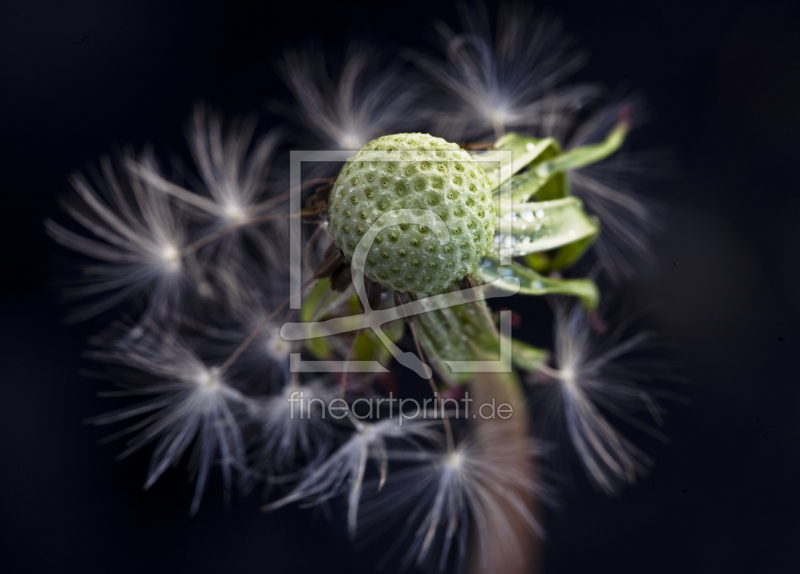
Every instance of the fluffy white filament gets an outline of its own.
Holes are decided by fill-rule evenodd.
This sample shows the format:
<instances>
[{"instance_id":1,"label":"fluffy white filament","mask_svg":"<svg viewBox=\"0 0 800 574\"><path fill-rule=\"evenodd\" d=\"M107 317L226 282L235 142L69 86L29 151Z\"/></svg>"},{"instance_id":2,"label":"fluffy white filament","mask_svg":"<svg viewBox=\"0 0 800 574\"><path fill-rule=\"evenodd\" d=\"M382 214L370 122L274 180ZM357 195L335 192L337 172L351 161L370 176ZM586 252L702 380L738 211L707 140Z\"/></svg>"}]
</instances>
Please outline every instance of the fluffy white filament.
<instances>
[{"instance_id":1,"label":"fluffy white filament","mask_svg":"<svg viewBox=\"0 0 800 574\"><path fill-rule=\"evenodd\" d=\"M339 74L330 75L325 55L311 50L286 52L280 66L283 78L295 97L297 107L288 111L288 115L315 135L317 143L329 149L357 150L377 136L411 130L421 116L421 107L413 105L418 98L418 84L393 65L385 66L375 50L368 47L352 46L346 54Z\"/></svg>"},{"instance_id":2,"label":"fluffy white filament","mask_svg":"<svg viewBox=\"0 0 800 574\"><path fill-rule=\"evenodd\" d=\"M247 469L246 448L239 426L249 400L227 382L216 367L207 367L184 341L173 335L150 329L135 339L127 338L113 345L110 350L92 353L94 358L132 368L146 377L138 378L124 375L117 380L126 390L117 395L152 396L150 400L92 419L93 424L102 425L142 417L122 434L138 433L128 441L128 447L119 457L125 456L151 442L156 441L145 486L150 487L170 467L176 464L193 444L190 464L196 476L195 492L190 509L192 514L197 512L208 475L214 463L220 466L226 490L230 491L234 472Z\"/></svg>"},{"instance_id":3,"label":"fluffy white filament","mask_svg":"<svg viewBox=\"0 0 800 574\"><path fill-rule=\"evenodd\" d=\"M404 558L405 566L426 567L440 571L444 570L455 552L458 563L464 559L470 538L481 546L496 540L503 548L481 548L477 555L485 558L494 555L507 556L512 564L515 557L520 555L520 546L531 533L542 537L543 532L531 510L534 501L547 493L536 477L532 463L537 452L532 443L510 439L503 425L491 423L477 428L450 451L445 449L409 457L411 465L390 475L386 485L380 490L372 483L361 513L360 531L367 536L375 529L384 530L401 518L406 517L405 536L412 537ZM491 564L482 564L483 571L491 571Z\"/></svg>"},{"instance_id":4,"label":"fluffy white filament","mask_svg":"<svg viewBox=\"0 0 800 574\"><path fill-rule=\"evenodd\" d=\"M174 207L170 199L152 186L115 169L109 157L100 161L100 174L96 177L97 191L81 173L72 174L70 181L77 194L76 198L64 202L64 208L73 219L92 234L94 238L87 238L51 220L46 221L47 232L59 243L73 250L93 258L98 262L83 267L83 276L76 285L65 290L66 297L87 301L72 311L70 319L82 320L139 296L145 296L147 308L145 315L160 318L170 313L179 302L187 270L180 254L187 237L186 218ZM154 159L147 153L137 161L153 173L158 172ZM125 162L133 161L133 155L127 151L123 157Z\"/></svg>"},{"instance_id":5,"label":"fluffy white filament","mask_svg":"<svg viewBox=\"0 0 800 574\"><path fill-rule=\"evenodd\" d=\"M596 94L595 88L583 85L562 87L561 83L583 65L586 55L573 49L573 40L563 35L560 21L550 18L534 18L529 9L519 5L501 5L496 34L492 35L485 7L478 2L473 8L459 4L463 31L457 33L444 24L437 25L445 61L416 52L410 52L410 58L444 91L441 99L446 101L437 119L437 132L450 139L499 137L509 128L528 128L541 126L545 118L557 113L568 113L579 108Z\"/></svg>"},{"instance_id":6,"label":"fluffy white filament","mask_svg":"<svg viewBox=\"0 0 800 574\"><path fill-rule=\"evenodd\" d=\"M608 342L602 346L598 343L582 308L576 304L569 313L561 306L556 307L555 357L558 369L547 373L555 379L554 383L543 382L541 389L545 405L542 414L547 426L563 425L580 461L592 482L608 494L617 493L622 485L634 483L638 475L643 475L650 464L650 459L621 434L609 421L603 411L611 414L660 438L664 436L631 416L631 411L646 410L658 424L663 424L660 407L652 396L636 382L638 374L627 370L615 360L642 345L647 338L647 334L640 334L619 343Z\"/></svg>"}]
</instances>

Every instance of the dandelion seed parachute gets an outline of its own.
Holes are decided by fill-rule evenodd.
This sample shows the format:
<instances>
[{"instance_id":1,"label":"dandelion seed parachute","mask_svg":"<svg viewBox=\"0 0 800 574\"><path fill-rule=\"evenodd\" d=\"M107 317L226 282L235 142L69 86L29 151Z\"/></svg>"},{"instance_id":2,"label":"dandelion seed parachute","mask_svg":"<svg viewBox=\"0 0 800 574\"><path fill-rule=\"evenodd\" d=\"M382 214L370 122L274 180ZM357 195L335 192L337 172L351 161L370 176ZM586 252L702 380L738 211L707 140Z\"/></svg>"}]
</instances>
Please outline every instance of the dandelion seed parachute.
<instances>
[{"instance_id":1,"label":"dandelion seed parachute","mask_svg":"<svg viewBox=\"0 0 800 574\"><path fill-rule=\"evenodd\" d=\"M116 169L108 157L100 161L101 175L96 177L99 192L94 190L88 180L80 173L73 174L69 180L79 197L64 202L63 206L73 219L94 235L93 239L82 236L50 220L46 221L46 230L59 244L95 259L100 263L83 266L83 277L77 285L64 290L67 298L88 301L71 312L69 319L79 321L110 309L137 296L145 296L147 303L143 318L163 318L170 314L180 301L190 269L187 262L181 259L180 252L185 244L188 231L186 218L175 207L170 199L151 185L127 174L124 170ZM159 173L156 163L151 153L145 153L136 161L153 173ZM127 150L122 156L125 163L133 161L133 153Z\"/></svg>"},{"instance_id":2,"label":"dandelion seed parachute","mask_svg":"<svg viewBox=\"0 0 800 574\"><path fill-rule=\"evenodd\" d=\"M604 226L605 233L593 244L593 248L603 268L612 280L618 281L635 276L652 253L650 234L657 223L649 203L635 192L624 181L624 176L642 170L635 158L617 157L604 164L568 173L574 195L584 200L588 211L599 217Z\"/></svg>"},{"instance_id":3,"label":"dandelion seed parachute","mask_svg":"<svg viewBox=\"0 0 800 574\"><path fill-rule=\"evenodd\" d=\"M416 52L409 52L409 57L444 93L439 99L443 103L434 132L451 141L498 137L511 128L534 128L542 125L545 119L576 110L596 95L596 88L586 85L562 87L561 83L583 65L586 55L573 49L573 40L562 33L561 22L552 18L535 18L529 9L520 5L501 5L496 33L493 39L485 6L478 1L472 8L459 3L463 32L457 33L444 24L437 26L446 61ZM453 107L453 100L461 104Z\"/></svg>"},{"instance_id":4,"label":"dandelion seed parachute","mask_svg":"<svg viewBox=\"0 0 800 574\"><path fill-rule=\"evenodd\" d=\"M215 258L212 265L206 266L207 295L203 305L187 309L183 324L199 335L199 347L206 356L218 358L221 363L232 355L243 341L254 331L258 331L254 340L230 368L238 380L248 384L248 392L258 394L279 389L288 378L290 352L299 352L298 346L282 339L278 333L280 316L265 323L288 296L288 262L285 255L289 250L279 251L285 239L282 225L261 228L264 252L249 253L243 252L235 259Z\"/></svg>"},{"instance_id":5,"label":"dandelion seed parachute","mask_svg":"<svg viewBox=\"0 0 800 574\"><path fill-rule=\"evenodd\" d=\"M584 310L577 305L568 311L561 305L556 305L555 354L558 370L546 373L554 378L554 383L544 382L538 390L544 405L541 414L544 429L563 425L583 467L594 484L608 494L616 494L624 484L633 484L637 477L645 474L651 463L649 458L622 435L609 421L603 413L605 411L663 440L664 435L631 416L632 412L646 410L658 425L663 425L662 410L652 395L635 382L642 375L627 369L614 361L643 345L649 335L643 333L617 343L611 338L603 344L596 340Z\"/></svg>"},{"instance_id":6,"label":"dandelion seed parachute","mask_svg":"<svg viewBox=\"0 0 800 574\"><path fill-rule=\"evenodd\" d=\"M527 531L543 537L543 531L531 510L531 500L536 499L549 499L548 488L537 479L533 469L533 459L541 452L531 442L511 441L503 425L490 424L476 429L459 442L451 452L441 447L438 451L415 452L405 456L406 468L393 472L383 487L370 482L359 517L360 531L368 535L384 530L403 517L407 517L403 536L413 538L403 559L404 565L443 571L454 551L459 564L464 561L470 536L481 547L478 554L484 560L493 555L502 556L512 565L522 553L521 548ZM503 548L488 548L489 540L498 542ZM479 565L487 572L499 564L484 564ZM395 458L403 460L402 453Z\"/></svg>"},{"instance_id":7,"label":"dandelion seed parachute","mask_svg":"<svg viewBox=\"0 0 800 574\"><path fill-rule=\"evenodd\" d=\"M382 482L386 480L389 462L395 452L390 448L392 441L408 448L418 448L419 441L428 441L437 440L438 435L427 422L414 422L400 418L388 418L375 423L363 421L354 421L355 431L348 440L329 456L325 462L311 469L289 495L264 507L267 510L273 510L294 502L302 501L309 505L321 504L343 494L347 494L348 512L348 529L352 538L356 533L358 512L366 470L369 461L374 461L378 466Z\"/></svg>"},{"instance_id":8,"label":"dandelion seed parachute","mask_svg":"<svg viewBox=\"0 0 800 574\"><path fill-rule=\"evenodd\" d=\"M328 71L328 62L323 54L312 50L298 51L290 50L285 53L279 67L284 80L296 99L296 109L277 108L315 136L314 144L323 146L327 149L356 150L379 135L407 131L408 126L418 126L422 116L420 106L414 106L419 96L418 80L403 71L395 64L387 64L374 48L354 45L346 53L340 74L332 78Z\"/></svg>"},{"instance_id":9,"label":"dandelion seed parachute","mask_svg":"<svg viewBox=\"0 0 800 574\"><path fill-rule=\"evenodd\" d=\"M247 467L245 444L240 428L240 421L246 413L248 399L229 383L217 368L206 366L186 343L173 334L150 328L135 339L126 338L111 344L110 349L91 352L92 358L134 369L140 374L128 372L120 384L125 390L117 395L154 396L150 400L92 419L92 424L103 425L140 417L144 417L120 434L138 433L128 441L126 450L118 456L123 457L157 440L144 488L151 487L169 467L175 465L193 445L190 462L196 482L195 491L190 510L191 514L196 514L212 464L220 465L226 492L230 491L234 473L242 473Z\"/></svg>"},{"instance_id":10,"label":"dandelion seed parachute","mask_svg":"<svg viewBox=\"0 0 800 574\"><path fill-rule=\"evenodd\" d=\"M230 248L226 253L238 253L226 241L238 235L223 235L223 231L240 228L248 234L258 235L258 227L246 225L257 217L264 215L280 201L272 193L271 173L273 160L281 133L275 129L253 143L253 137L256 121L252 118L236 121L224 131L222 117L202 104L196 104L187 136L194 161L200 176L193 184L193 191L171 182L145 165L129 161L128 169L163 193L171 195L197 219L206 223L203 236L217 231L221 240L211 243L216 249L221 245Z\"/></svg>"},{"instance_id":11,"label":"dandelion seed parachute","mask_svg":"<svg viewBox=\"0 0 800 574\"><path fill-rule=\"evenodd\" d=\"M295 479L301 463L307 469L316 467L324 461L329 453L333 440L334 430L325 416L324 408L334 397L332 391L324 385L323 381L319 380L304 384L292 381L277 394L258 401L252 415L260 432L255 465L271 479L285 479L285 475Z\"/></svg>"}]
</instances>

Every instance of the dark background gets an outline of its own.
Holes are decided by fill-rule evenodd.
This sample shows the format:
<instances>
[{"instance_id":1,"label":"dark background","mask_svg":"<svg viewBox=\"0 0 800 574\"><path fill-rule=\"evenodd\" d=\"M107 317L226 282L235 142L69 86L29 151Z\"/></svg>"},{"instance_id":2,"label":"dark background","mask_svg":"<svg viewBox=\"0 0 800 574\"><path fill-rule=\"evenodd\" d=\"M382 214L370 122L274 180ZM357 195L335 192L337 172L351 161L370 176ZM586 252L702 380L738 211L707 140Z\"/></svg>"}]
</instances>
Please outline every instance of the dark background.
<instances>
[{"instance_id":1,"label":"dark background","mask_svg":"<svg viewBox=\"0 0 800 574\"><path fill-rule=\"evenodd\" d=\"M371 38L392 48L423 43L427 22L439 18L458 25L453 5L414 0L387 3L290 2L257 7L231 2L5 1L0 6L0 270L0 569L7 572L83 571L88 572L369 572L382 553L379 547L356 551L323 520L295 510L261 515L255 495L224 508L219 481L212 480L198 517L187 519L191 490L182 469L168 473L148 492L142 492L148 451L114 463L120 444L96 444L109 431L81 425L81 420L108 410L95 394L104 384L78 375L85 341L96 325L64 326L48 282L47 264L55 248L43 233L42 218L58 214L57 199L67 189L66 175L120 144L153 142L160 151L185 151L182 126L196 98L203 98L230 114L262 110L267 98L287 97L272 64L284 48L316 41L327 49L340 50L348 38ZM650 476L612 500L576 480L559 511L548 515L544 572L675 573L796 572L800 561L800 384L800 288L797 164L800 150L800 10L795 2L578 0L537 4L560 15L593 57L578 78L640 89L648 98L652 119L633 139L635 147L669 147L679 166L677 179L658 183L649 194L667 206L663 232L657 237L655 269L645 277L638 294L653 304L646 321L670 338L691 385L683 390L692 405L672 404L667 428L672 444L643 443L658 462Z\"/></svg>"}]
</instances>

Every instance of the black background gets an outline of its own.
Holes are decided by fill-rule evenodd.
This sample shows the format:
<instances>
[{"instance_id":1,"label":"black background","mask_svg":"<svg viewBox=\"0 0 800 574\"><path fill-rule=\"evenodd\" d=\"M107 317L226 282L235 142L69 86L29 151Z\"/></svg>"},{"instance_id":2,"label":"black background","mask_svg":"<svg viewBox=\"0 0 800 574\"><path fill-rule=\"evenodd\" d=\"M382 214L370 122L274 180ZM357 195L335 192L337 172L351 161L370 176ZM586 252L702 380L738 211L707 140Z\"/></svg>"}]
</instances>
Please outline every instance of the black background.
<instances>
[{"instance_id":1,"label":"black background","mask_svg":"<svg viewBox=\"0 0 800 574\"><path fill-rule=\"evenodd\" d=\"M458 25L453 5L414 0L381 3L291 2L257 6L227 2L5 1L0 6L0 225L2 283L0 299L0 568L7 572L157 572L371 572L381 548L354 549L323 520L293 509L265 517L253 496L225 508L215 479L195 520L187 519L191 491L182 470L169 472L148 492L142 492L148 452L114 463L120 444L96 445L108 431L79 424L108 408L94 393L104 385L79 375L81 351L93 325L64 326L48 285L47 263L55 247L43 233L42 218L58 214L57 198L67 190L66 176L119 144L153 142L161 151L184 151L182 126L196 98L203 98L230 114L263 110L266 99L287 96L274 71L274 60L284 48L315 41L329 50L340 50L348 39L370 38L391 49L423 43L427 24L436 18ZM800 9L792 2L579 0L537 4L558 14L593 57L578 78L640 89L648 97L652 121L633 138L636 147L669 147L679 166L677 179L657 184L650 194L667 206L664 230L657 238L655 269L645 277L639 295L654 304L647 321L671 339L691 385L684 390L692 406L673 405L667 428L672 444L643 443L658 462L650 476L617 498L608 499L579 480L565 496L562 509L548 515L544 572L672 573L677 572L796 572L800 561L800 369L800 225L800 197L796 166L800 151Z\"/></svg>"}]
</instances>

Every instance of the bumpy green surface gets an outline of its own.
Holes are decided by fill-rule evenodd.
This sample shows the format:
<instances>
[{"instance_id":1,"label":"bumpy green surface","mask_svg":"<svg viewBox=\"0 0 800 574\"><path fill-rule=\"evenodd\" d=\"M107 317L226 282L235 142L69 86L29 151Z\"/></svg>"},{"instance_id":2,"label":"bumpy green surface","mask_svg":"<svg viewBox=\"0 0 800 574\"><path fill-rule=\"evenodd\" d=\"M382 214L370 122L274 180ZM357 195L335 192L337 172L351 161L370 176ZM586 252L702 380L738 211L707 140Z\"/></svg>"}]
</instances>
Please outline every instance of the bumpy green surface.
<instances>
[{"instance_id":1,"label":"bumpy green surface","mask_svg":"<svg viewBox=\"0 0 800 574\"><path fill-rule=\"evenodd\" d=\"M450 242L441 244L426 226L402 224L386 228L378 234L370 250L364 272L368 277L396 291L419 293L434 293L442 290L473 271L493 240L496 218L490 183L480 164L472 160L469 154L454 144L426 134L397 134L379 138L367 144L345 164L331 191L328 217L334 241L349 262L360 240L370 227L382 214L399 209L424 209L434 212L443 220L450 234Z\"/></svg>"}]
</instances>

